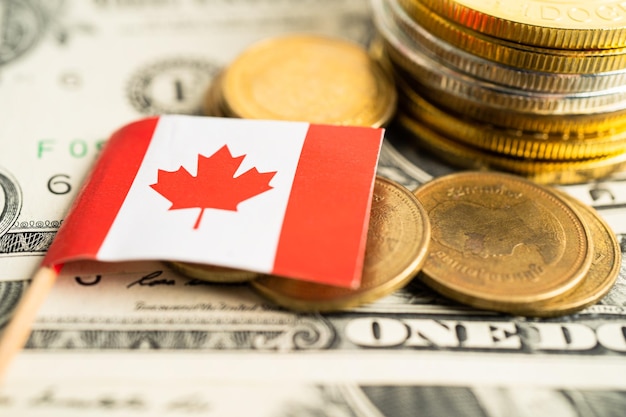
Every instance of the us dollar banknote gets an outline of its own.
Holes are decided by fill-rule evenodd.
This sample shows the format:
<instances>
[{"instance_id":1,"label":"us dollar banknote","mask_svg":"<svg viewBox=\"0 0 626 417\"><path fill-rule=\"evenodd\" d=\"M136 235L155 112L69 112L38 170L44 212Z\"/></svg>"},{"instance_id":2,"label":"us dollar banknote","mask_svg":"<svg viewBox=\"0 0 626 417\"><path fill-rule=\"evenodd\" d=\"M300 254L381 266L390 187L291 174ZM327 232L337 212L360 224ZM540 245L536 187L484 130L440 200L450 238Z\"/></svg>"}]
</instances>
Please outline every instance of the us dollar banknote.
<instances>
[{"instance_id":1,"label":"us dollar banknote","mask_svg":"<svg viewBox=\"0 0 626 417\"><path fill-rule=\"evenodd\" d=\"M296 314L263 301L248 285L218 285L181 277L159 262L106 265L87 263L68 265L40 312L24 352L18 357L9 372L6 387L0 391L0 410L26 416L47 413L93 415L144 415L236 415L245 413L264 416L400 416L419 415L510 416L620 416L626 403L623 356L626 351L623 281L599 304L572 316L544 320L510 316L466 308L438 296L415 280L403 289L379 301L343 313L325 314Z\"/></svg>"},{"instance_id":2,"label":"us dollar banknote","mask_svg":"<svg viewBox=\"0 0 626 417\"><path fill-rule=\"evenodd\" d=\"M344 416L468 415L473 416L622 416L626 405L626 267L623 263L616 285L602 301L577 314L553 319L530 319L466 308L437 295L415 279L405 288L373 304L336 314L296 314L263 301L248 285L212 285L183 277L158 262L113 264L81 263L67 266L38 315L24 352L18 355L0 391L0 415L31 416L173 415ZM216 74L248 45L265 37L301 30L343 36L366 45L373 33L367 0L0 0L0 316L0 327L7 323L89 169L112 130L147 115L169 113L199 114L202 95ZM454 170L414 148L401 131L390 126L377 171L411 189ZM562 189L597 209L616 232L624 255L626 251L626 175Z\"/></svg>"}]
</instances>

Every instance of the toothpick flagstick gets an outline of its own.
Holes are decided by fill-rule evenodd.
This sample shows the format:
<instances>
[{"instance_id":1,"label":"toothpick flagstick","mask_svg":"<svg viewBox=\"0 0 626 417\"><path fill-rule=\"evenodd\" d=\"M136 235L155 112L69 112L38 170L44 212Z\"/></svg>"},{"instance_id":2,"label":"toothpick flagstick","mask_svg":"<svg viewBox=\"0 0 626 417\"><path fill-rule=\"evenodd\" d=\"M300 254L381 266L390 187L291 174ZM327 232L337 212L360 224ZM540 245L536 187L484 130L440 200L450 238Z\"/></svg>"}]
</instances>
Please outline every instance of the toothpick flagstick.
<instances>
[{"instance_id":1,"label":"toothpick flagstick","mask_svg":"<svg viewBox=\"0 0 626 417\"><path fill-rule=\"evenodd\" d=\"M36 272L26 293L18 305L11 320L3 332L0 341L0 379L4 377L8 366L14 357L24 346L30 334L32 325L38 310L48 294L58 275L58 270L47 267L40 267L40 269Z\"/></svg>"}]
</instances>

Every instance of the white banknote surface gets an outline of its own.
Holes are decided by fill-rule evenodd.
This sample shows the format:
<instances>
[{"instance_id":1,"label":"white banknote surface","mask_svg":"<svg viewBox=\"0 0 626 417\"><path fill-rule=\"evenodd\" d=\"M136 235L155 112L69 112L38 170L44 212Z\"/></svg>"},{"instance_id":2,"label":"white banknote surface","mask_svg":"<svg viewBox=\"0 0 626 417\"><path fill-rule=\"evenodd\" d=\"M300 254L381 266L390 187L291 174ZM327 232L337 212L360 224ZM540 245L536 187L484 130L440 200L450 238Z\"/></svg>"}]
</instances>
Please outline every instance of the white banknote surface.
<instances>
[{"instance_id":1,"label":"white banknote surface","mask_svg":"<svg viewBox=\"0 0 626 417\"><path fill-rule=\"evenodd\" d=\"M549 320L516 317L466 308L437 295L416 280L403 289L375 303L337 314L294 314L264 301L247 285L213 285L185 278L158 262L112 264L77 263L66 268L39 313L25 350L17 357L0 389L0 416L234 416L445 416L623 416L626 405L626 270L624 261L617 284L603 300L575 315ZM0 315L0 328L7 323L103 143L114 130L138 118L167 113L199 114L202 97L214 76L247 46L266 37L291 32L312 32L341 36L366 45L373 33L367 0L0 0ZM389 129L377 172L412 189L453 169L415 150L400 132ZM626 179L626 175L562 189L597 209L616 232L624 254L626 250Z\"/></svg>"}]
</instances>

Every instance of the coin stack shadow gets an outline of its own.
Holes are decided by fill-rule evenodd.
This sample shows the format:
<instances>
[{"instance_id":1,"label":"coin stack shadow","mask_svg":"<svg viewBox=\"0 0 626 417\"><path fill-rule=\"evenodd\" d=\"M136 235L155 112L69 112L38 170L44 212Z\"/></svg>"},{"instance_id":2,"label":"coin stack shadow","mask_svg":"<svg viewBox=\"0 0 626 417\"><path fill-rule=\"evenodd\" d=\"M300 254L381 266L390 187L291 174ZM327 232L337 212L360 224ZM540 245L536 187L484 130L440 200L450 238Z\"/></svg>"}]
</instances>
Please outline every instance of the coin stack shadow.
<instances>
[{"instance_id":1,"label":"coin stack shadow","mask_svg":"<svg viewBox=\"0 0 626 417\"><path fill-rule=\"evenodd\" d=\"M520 9L524 3L445 0L371 0L379 45L374 54L393 71L399 94L397 121L420 146L450 163L465 168L501 170L519 174L541 183L575 183L605 176L626 168L626 23L621 19L602 19L596 24L565 19L560 27L542 26L539 17L534 20ZM578 13L586 13L586 9L580 7Z\"/></svg>"}]
</instances>

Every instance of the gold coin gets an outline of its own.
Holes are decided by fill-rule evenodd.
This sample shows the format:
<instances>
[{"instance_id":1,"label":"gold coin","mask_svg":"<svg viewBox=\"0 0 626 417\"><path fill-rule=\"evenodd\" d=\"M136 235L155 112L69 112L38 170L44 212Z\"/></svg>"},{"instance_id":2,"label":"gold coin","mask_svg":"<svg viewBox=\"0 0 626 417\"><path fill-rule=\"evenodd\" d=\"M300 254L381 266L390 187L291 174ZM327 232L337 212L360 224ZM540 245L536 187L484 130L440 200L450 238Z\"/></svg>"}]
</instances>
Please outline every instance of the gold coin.
<instances>
[{"instance_id":1,"label":"gold coin","mask_svg":"<svg viewBox=\"0 0 626 417\"><path fill-rule=\"evenodd\" d=\"M466 27L495 37L519 43L544 47L576 50L617 48L626 46L626 9L623 2L615 0L527 0L522 2L515 0L410 0L414 3L420 2L447 19L455 21Z\"/></svg>"},{"instance_id":2,"label":"gold coin","mask_svg":"<svg viewBox=\"0 0 626 417\"><path fill-rule=\"evenodd\" d=\"M454 115L439 108L409 89L405 88L399 102L399 106L418 121L435 130L449 137L472 146L489 151L521 158L528 158L536 160L558 160L562 161L580 159L587 159L622 153L626 147L626 127L614 133L598 132L594 134L575 136L560 134L551 134L543 132L527 132L519 130L506 129ZM395 81L402 90L404 82L398 77ZM407 100L402 99L406 94Z\"/></svg>"},{"instance_id":3,"label":"gold coin","mask_svg":"<svg viewBox=\"0 0 626 417\"><path fill-rule=\"evenodd\" d=\"M176 271L186 276L210 282L219 283L237 283L250 281L258 277L260 275L255 272L229 268L197 263L168 261L166 264Z\"/></svg>"},{"instance_id":4,"label":"gold coin","mask_svg":"<svg viewBox=\"0 0 626 417\"><path fill-rule=\"evenodd\" d=\"M572 197L564 193L559 193L580 215L589 228L593 242L594 255L590 269L581 284L571 291L554 299L545 302L524 306L510 312L528 316L551 317L574 313L597 302L607 294L615 282L619 274L621 262L621 249L614 232L595 210Z\"/></svg>"},{"instance_id":5,"label":"gold coin","mask_svg":"<svg viewBox=\"0 0 626 417\"><path fill-rule=\"evenodd\" d=\"M488 36L481 28L475 31L464 28L452 21L444 18L417 0L399 0L404 8L417 23L429 31L432 35L461 49L486 59L519 69L564 74L597 74L623 70L626 65L626 48L600 49L593 48L584 50L579 48L572 50L558 48L540 48L513 41L508 41L501 38ZM525 3L516 3L520 5Z\"/></svg>"},{"instance_id":6,"label":"gold coin","mask_svg":"<svg viewBox=\"0 0 626 417\"><path fill-rule=\"evenodd\" d=\"M463 172L440 177L416 189L415 194L425 207L432 225L430 248L428 258L422 270L422 280L436 291L458 301L475 307L507 312L528 304L553 299L570 290L580 283L590 268L593 252L590 232L576 212L555 193L544 187L519 177L501 173Z\"/></svg>"},{"instance_id":7,"label":"gold coin","mask_svg":"<svg viewBox=\"0 0 626 417\"><path fill-rule=\"evenodd\" d=\"M483 151L449 138L435 131L416 120L410 115L400 113L397 117L398 123L410 133L409 138L414 140L417 145L427 150L444 161L458 167L477 170L488 170L505 171L521 175L538 183L547 184L569 184L589 182L622 171L626 169L626 151L621 153L597 158L567 161L540 161L529 159L519 158Z\"/></svg>"},{"instance_id":8,"label":"gold coin","mask_svg":"<svg viewBox=\"0 0 626 417\"><path fill-rule=\"evenodd\" d=\"M225 103L235 116L243 118L307 121L313 123L368 126L378 127L386 124L395 112L396 93L392 78L370 57L365 49L358 45L344 40L312 35L290 35L267 40L250 47L234 60L226 71L222 90Z\"/></svg>"},{"instance_id":9,"label":"gold coin","mask_svg":"<svg viewBox=\"0 0 626 417\"><path fill-rule=\"evenodd\" d=\"M402 287L410 281L425 261L430 239L430 225L424 209L411 192L402 186L388 179L376 177L366 247L363 273L360 287L354 290L271 276L262 277L252 282L252 286L267 298L282 306L299 311L338 311L373 301Z\"/></svg>"}]
</instances>

